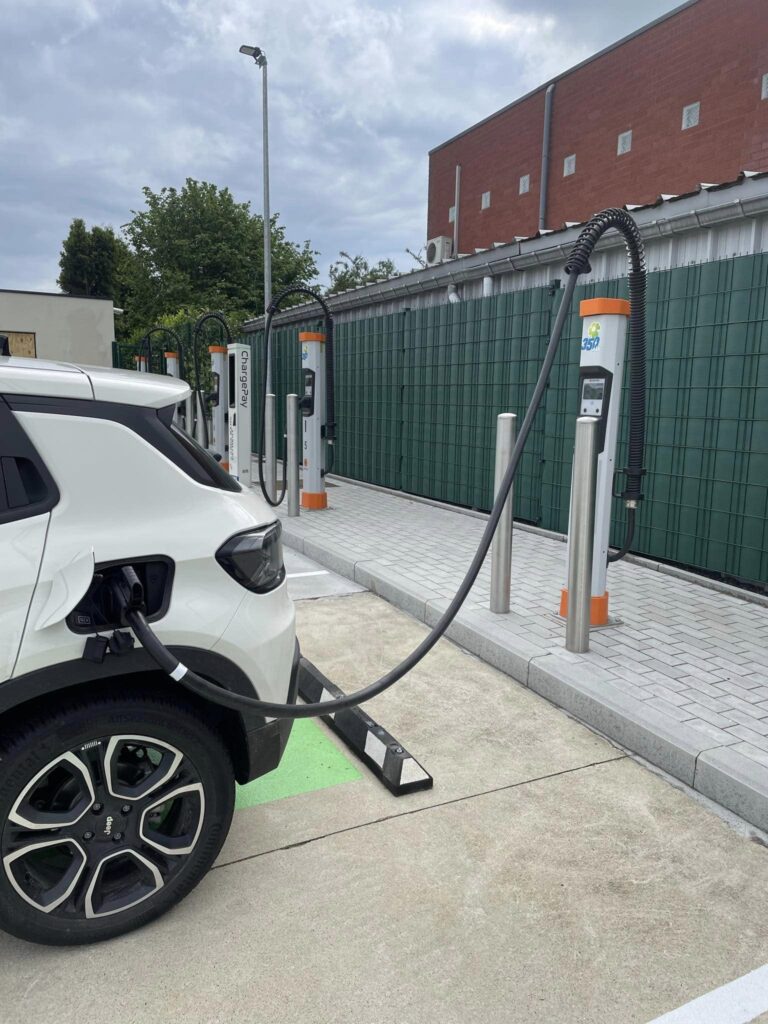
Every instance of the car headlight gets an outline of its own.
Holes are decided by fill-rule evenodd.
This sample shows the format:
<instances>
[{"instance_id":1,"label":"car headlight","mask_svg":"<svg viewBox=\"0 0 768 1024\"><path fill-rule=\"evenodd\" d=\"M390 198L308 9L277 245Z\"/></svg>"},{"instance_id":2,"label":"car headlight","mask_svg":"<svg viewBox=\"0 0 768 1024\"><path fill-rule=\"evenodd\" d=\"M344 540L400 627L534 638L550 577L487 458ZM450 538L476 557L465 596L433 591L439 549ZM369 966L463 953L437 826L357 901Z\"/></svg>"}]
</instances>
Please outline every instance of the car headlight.
<instances>
[{"instance_id":1,"label":"car headlight","mask_svg":"<svg viewBox=\"0 0 768 1024\"><path fill-rule=\"evenodd\" d=\"M265 528L252 530L233 536L222 545L216 553L216 559L229 575L245 588L256 593L266 593L278 587L285 578L281 537L282 528L280 522L276 522Z\"/></svg>"}]
</instances>

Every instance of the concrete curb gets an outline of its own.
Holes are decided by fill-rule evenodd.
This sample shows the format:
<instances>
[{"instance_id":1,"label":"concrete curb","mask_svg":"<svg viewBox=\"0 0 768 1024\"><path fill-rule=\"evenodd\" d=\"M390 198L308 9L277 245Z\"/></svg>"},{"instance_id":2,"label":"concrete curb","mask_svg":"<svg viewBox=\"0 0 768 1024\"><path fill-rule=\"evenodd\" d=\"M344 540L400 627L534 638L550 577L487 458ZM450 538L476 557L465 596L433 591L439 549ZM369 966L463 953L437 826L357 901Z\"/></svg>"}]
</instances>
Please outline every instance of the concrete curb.
<instances>
[{"instance_id":1,"label":"concrete curb","mask_svg":"<svg viewBox=\"0 0 768 1024\"><path fill-rule=\"evenodd\" d=\"M711 749L701 754L697 761L694 788L704 795L733 811L746 820L764 829L768 804L768 787L766 783L765 773L761 773L755 761L740 752L737 745Z\"/></svg>"},{"instance_id":2,"label":"concrete curb","mask_svg":"<svg viewBox=\"0 0 768 1024\"><path fill-rule=\"evenodd\" d=\"M529 687L580 720L692 787L695 779L697 759L708 744L702 734L681 723L671 723L667 716L625 693L612 684L608 672L567 661L555 654L532 660L529 672Z\"/></svg>"},{"instance_id":3,"label":"concrete curb","mask_svg":"<svg viewBox=\"0 0 768 1024\"><path fill-rule=\"evenodd\" d=\"M554 654L494 623L477 609L461 610L445 635L450 639L583 722L759 828L768 831L768 771L738 749L743 743L719 746L683 722L676 723L643 701L632 697L615 685L610 673L565 652ZM431 627L436 624L449 602L446 598L404 579L371 551L370 556L353 560L345 550L311 541L293 532L289 521L283 520L284 543L332 570L361 585Z\"/></svg>"}]
</instances>

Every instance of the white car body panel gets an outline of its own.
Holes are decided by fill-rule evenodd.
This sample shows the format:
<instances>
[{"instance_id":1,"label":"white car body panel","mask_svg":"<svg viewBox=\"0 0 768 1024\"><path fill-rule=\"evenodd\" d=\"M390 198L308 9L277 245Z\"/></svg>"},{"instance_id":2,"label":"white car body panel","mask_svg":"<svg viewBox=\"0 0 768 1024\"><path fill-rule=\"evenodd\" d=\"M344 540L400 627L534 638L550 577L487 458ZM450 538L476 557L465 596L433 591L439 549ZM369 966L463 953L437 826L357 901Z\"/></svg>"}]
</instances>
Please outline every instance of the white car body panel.
<instances>
[{"instance_id":1,"label":"white car body panel","mask_svg":"<svg viewBox=\"0 0 768 1024\"><path fill-rule=\"evenodd\" d=\"M83 370L72 364L52 362L14 357L0 357L0 394L15 394L38 395L50 397L93 399L93 392L90 378Z\"/></svg>"},{"instance_id":2,"label":"white car body panel","mask_svg":"<svg viewBox=\"0 0 768 1024\"><path fill-rule=\"evenodd\" d=\"M132 370L108 369L101 367L82 366L82 369L89 377L93 391L93 396L96 400L115 402L154 408L161 408L181 402L192 392L189 385L183 380L168 376L136 372Z\"/></svg>"},{"instance_id":3,"label":"white car body panel","mask_svg":"<svg viewBox=\"0 0 768 1024\"><path fill-rule=\"evenodd\" d=\"M43 553L50 513L40 515L0 525L0 680L6 679L12 674L18 653Z\"/></svg>"},{"instance_id":4,"label":"white car body panel","mask_svg":"<svg viewBox=\"0 0 768 1024\"><path fill-rule=\"evenodd\" d=\"M0 357L0 394L23 394L49 397L93 399L154 408L160 408L183 401L190 393L190 387L185 381L168 376L138 373L134 371L91 366L79 366L69 363L14 357Z\"/></svg>"},{"instance_id":5,"label":"white car body panel","mask_svg":"<svg viewBox=\"0 0 768 1024\"><path fill-rule=\"evenodd\" d=\"M287 582L283 582L278 588L266 595L247 594L225 630L213 646L213 650L239 665L251 679L260 698L276 702L285 701L290 681L290 674L295 642L295 614L293 602L288 594Z\"/></svg>"},{"instance_id":6,"label":"white car body panel","mask_svg":"<svg viewBox=\"0 0 768 1024\"><path fill-rule=\"evenodd\" d=\"M48 598L32 628L39 630L46 628L65 618L86 594L94 575L95 563L93 548L91 547L76 556L53 577Z\"/></svg>"},{"instance_id":7,"label":"white car body panel","mask_svg":"<svg viewBox=\"0 0 768 1024\"><path fill-rule=\"evenodd\" d=\"M15 676L82 656L85 637L71 632L63 619L36 631L33 627L42 617L60 574L87 549L93 549L95 563L157 555L169 556L176 566L169 611L152 626L163 643L217 650L231 658L252 680L260 696L277 701L286 699L294 641L294 614L285 583L268 594L257 595L243 588L214 560L217 549L232 535L272 523L275 515L254 492L232 492L198 483L130 428L116 421L56 413L23 411L15 414L57 483L61 498L50 514L50 526L39 578L14 672Z\"/></svg>"}]
</instances>

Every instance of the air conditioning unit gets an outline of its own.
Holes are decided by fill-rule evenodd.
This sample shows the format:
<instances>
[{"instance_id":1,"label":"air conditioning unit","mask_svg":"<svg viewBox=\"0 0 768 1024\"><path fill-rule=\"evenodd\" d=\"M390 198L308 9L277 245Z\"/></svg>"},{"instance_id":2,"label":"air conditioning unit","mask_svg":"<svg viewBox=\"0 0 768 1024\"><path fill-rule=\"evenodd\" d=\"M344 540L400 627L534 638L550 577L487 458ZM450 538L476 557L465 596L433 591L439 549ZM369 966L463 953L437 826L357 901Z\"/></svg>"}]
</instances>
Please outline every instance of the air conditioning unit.
<instances>
[{"instance_id":1,"label":"air conditioning unit","mask_svg":"<svg viewBox=\"0 0 768 1024\"><path fill-rule=\"evenodd\" d=\"M426 261L428 266L433 266L441 263L451 258L452 252L452 239L445 236L439 236L432 239L428 240L426 248Z\"/></svg>"}]
</instances>

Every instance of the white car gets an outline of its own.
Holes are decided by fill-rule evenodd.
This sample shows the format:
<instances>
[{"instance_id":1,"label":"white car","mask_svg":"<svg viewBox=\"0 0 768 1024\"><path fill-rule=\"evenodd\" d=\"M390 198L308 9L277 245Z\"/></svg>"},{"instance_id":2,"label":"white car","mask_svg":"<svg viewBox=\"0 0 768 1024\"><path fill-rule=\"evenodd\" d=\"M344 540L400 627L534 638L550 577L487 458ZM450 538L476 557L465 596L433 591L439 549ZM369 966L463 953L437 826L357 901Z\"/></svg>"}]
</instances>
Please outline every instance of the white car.
<instances>
[{"instance_id":1,"label":"white car","mask_svg":"<svg viewBox=\"0 0 768 1024\"><path fill-rule=\"evenodd\" d=\"M110 600L109 573L131 564L143 583L149 620L164 644L198 674L231 691L275 702L295 702L299 656L292 603L287 593L278 521L264 502L232 478L174 422L175 409L188 393L187 384L174 378L2 356L0 360L0 927L26 940L72 945L109 938L147 923L181 900L209 870L227 835L233 811L235 781L245 783L277 767L292 725L248 712L230 711L198 698L174 684L120 626Z\"/></svg>"}]
</instances>

